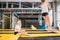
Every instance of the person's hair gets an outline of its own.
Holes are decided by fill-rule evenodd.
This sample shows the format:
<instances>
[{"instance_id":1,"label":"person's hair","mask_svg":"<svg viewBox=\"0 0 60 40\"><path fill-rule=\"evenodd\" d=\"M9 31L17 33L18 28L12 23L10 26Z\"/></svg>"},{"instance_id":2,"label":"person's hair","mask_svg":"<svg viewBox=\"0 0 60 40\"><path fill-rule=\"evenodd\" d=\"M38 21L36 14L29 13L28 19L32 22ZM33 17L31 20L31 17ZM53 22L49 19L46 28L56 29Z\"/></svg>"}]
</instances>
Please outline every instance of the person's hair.
<instances>
[{"instance_id":1,"label":"person's hair","mask_svg":"<svg viewBox=\"0 0 60 40\"><path fill-rule=\"evenodd\" d=\"M41 0L41 2L45 2L45 0Z\"/></svg>"}]
</instances>

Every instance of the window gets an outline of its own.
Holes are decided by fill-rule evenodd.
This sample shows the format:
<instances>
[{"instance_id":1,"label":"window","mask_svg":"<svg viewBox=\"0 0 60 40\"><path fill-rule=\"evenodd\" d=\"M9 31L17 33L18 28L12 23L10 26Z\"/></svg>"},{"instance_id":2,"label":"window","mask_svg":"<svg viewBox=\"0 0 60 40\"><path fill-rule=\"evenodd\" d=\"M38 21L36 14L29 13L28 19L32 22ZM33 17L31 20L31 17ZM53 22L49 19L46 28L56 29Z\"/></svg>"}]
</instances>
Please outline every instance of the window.
<instances>
[{"instance_id":1,"label":"window","mask_svg":"<svg viewBox=\"0 0 60 40\"><path fill-rule=\"evenodd\" d=\"M8 4L8 8L11 8L12 3L10 1Z\"/></svg>"},{"instance_id":2,"label":"window","mask_svg":"<svg viewBox=\"0 0 60 40\"><path fill-rule=\"evenodd\" d=\"M39 8L39 3L37 2L34 3L34 8Z\"/></svg>"},{"instance_id":3,"label":"window","mask_svg":"<svg viewBox=\"0 0 60 40\"><path fill-rule=\"evenodd\" d=\"M6 8L6 3L3 3L3 8Z\"/></svg>"},{"instance_id":4,"label":"window","mask_svg":"<svg viewBox=\"0 0 60 40\"><path fill-rule=\"evenodd\" d=\"M21 2L21 8L32 8L32 3L28 2Z\"/></svg>"},{"instance_id":5,"label":"window","mask_svg":"<svg viewBox=\"0 0 60 40\"><path fill-rule=\"evenodd\" d=\"M9 8L19 8L19 2L9 2L8 5Z\"/></svg>"},{"instance_id":6,"label":"window","mask_svg":"<svg viewBox=\"0 0 60 40\"><path fill-rule=\"evenodd\" d=\"M13 8L19 8L19 2L14 2L13 4Z\"/></svg>"},{"instance_id":7,"label":"window","mask_svg":"<svg viewBox=\"0 0 60 40\"><path fill-rule=\"evenodd\" d=\"M0 2L0 9L2 5Z\"/></svg>"},{"instance_id":8,"label":"window","mask_svg":"<svg viewBox=\"0 0 60 40\"><path fill-rule=\"evenodd\" d=\"M6 8L6 2L0 2L0 8Z\"/></svg>"}]
</instances>

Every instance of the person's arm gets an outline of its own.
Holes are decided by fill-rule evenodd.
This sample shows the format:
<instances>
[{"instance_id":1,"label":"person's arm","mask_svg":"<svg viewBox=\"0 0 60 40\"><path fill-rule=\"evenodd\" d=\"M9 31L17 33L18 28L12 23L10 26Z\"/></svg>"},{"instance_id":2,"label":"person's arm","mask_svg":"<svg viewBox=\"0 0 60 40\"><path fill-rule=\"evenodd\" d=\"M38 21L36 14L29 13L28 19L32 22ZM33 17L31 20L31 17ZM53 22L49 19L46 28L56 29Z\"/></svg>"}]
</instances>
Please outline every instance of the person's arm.
<instances>
[{"instance_id":1,"label":"person's arm","mask_svg":"<svg viewBox=\"0 0 60 40\"><path fill-rule=\"evenodd\" d=\"M38 4L41 5L41 2Z\"/></svg>"},{"instance_id":2,"label":"person's arm","mask_svg":"<svg viewBox=\"0 0 60 40\"><path fill-rule=\"evenodd\" d=\"M48 8L51 9L51 5L52 4L48 3Z\"/></svg>"},{"instance_id":3,"label":"person's arm","mask_svg":"<svg viewBox=\"0 0 60 40\"><path fill-rule=\"evenodd\" d=\"M40 8L42 4L42 3L40 1L39 6Z\"/></svg>"}]
</instances>

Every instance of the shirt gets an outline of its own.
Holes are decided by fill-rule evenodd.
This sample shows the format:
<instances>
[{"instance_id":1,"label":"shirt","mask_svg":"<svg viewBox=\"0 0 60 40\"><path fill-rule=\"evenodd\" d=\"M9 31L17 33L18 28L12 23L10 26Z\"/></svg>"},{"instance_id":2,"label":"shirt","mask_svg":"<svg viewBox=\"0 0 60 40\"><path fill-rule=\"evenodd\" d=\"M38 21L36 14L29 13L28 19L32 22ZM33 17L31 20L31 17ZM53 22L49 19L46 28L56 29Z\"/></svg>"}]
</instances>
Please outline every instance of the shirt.
<instances>
[{"instance_id":1,"label":"shirt","mask_svg":"<svg viewBox=\"0 0 60 40\"><path fill-rule=\"evenodd\" d=\"M21 25L16 25L15 29L21 30L19 29L21 29Z\"/></svg>"},{"instance_id":2,"label":"shirt","mask_svg":"<svg viewBox=\"0 0 60 40\"><path fill-rule=\"evenodd\" d=\"M45 2L41 5L42 11L41 13L48 12L48 2Z\"/></svg>"}]
</instances>

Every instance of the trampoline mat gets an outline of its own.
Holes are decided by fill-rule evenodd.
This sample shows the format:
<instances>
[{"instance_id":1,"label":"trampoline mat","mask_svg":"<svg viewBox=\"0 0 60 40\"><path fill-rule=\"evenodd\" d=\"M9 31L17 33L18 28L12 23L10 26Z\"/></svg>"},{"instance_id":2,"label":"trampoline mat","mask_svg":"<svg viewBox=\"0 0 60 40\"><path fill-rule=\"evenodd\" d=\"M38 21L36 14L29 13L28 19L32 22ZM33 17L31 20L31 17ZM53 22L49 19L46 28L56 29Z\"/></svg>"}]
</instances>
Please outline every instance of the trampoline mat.
<instances>
[{"instance_id":1,"label":"trampoline mat","mask_svg":"<svg viewBox=\"0 0 60 40\"><path fill-rule=\"evenodd\" d=\"M57 32L53 32L49 31L49 32L46 30L28 30L28 32L27 30L28 34L46 34L55 33Z\"/></svg>"},{"instance_id":2,"label":"trampoline mat","mask_svg":"<svg viewBox=\"0 0 60 40\"><path fill-rule=\"evenodd\" d=\"M19 37L18 40L60 40L60 39L59 35L58 37L35 37L31 38L27 37L29 38L26 37L22 38L23 37Z\"/></svg>"}]
</instances>

